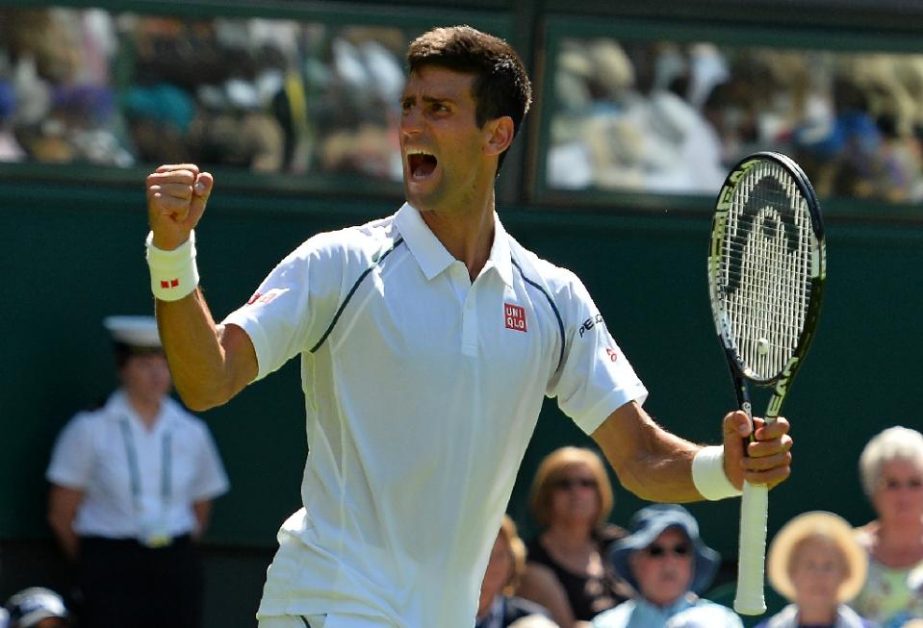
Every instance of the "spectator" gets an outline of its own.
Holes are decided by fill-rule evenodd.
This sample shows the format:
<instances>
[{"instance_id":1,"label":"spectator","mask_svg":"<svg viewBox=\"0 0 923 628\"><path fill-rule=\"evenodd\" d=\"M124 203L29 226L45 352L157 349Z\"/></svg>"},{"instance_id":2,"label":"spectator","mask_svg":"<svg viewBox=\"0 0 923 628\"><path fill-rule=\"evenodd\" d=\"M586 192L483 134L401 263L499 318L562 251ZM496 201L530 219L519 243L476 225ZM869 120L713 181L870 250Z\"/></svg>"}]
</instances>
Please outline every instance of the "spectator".
<instances>
[{"instance_id":1,"label":"spectator","mask_svg":"<svg viewBox=\"0 0 923 628\"><path fill-rule=\"evenodd\" d=\"M859 541L869 555L868 578L852 606L859 614L886 627L903 625L907 620L923 618L923 501L923 436L918 431L902 427L892 427L881 432L869 441L861 454L859 464L863 488L878 517L857 530Z\"/></svg>"},{"instance_id":2,"label":"spectator","mask_svg":"<svg viewBox=\"0 0 923 628\"><path fill-rule=\"evenodd\" d=\"M58 438L47 473L50 483L49 522L67 556L78 561L78 583L82 592L81 624L95 628L123 628L142 625L153 628L192 628L201 625L202 572L194 542L206 529L213 499L227 491L228 482L212 438L204 424L187 413L167 395L172 381L153 317L109 317L104 322L115 339L115 354L121 385L101 409L74 416Z\"/></svg>"},{"instance_id":3,"label":"spectator","mask_svg":"<svg viewBox=\"0 0 923 628\"><path fill-rule=\"evenodd\" d=\"M547 617L549 611L534 603L515 596L516 588L525 567L526 555L525 545L518 535L515 523L509 516L504 515L498 535L491 552L488 564L482 584L477 615L476 628L506 628L518 620L528 617ZM554 625L549 619L546 624Z\"/></svg>"},{"instance_id":4,"label":"spectator","mask_svg":"<svg viewBox=\"0 0 923 628\"><path fill-rule=\"evenodd\" d=\"M873 626L845 604L857 594L865 579L867 570L867 558L855 539L850 524L833 513L816 511L799 515L788 522L776 535L770 547L767 564L768 578L774 589L791 602L780 612L758 624L758 628L796 628L802 626L829 626L837 628L861 628Z\"/></svg>"},{"instance_id":5,"label":"spectator","mask_svg":"<svg viewBox=\"0 0 923 628\"><path fill-rule=\"evenodd\" d=\"M15 594L9 599L6 605L6 611L9 615L9 628L65 628L70 625L70 616L61 596L49 589L40 587L31 587ZM7 626L1 618L0 626Z\"/></svg>"},{"instance_id":6,"label":"spectator","mask_svg":"<svg viewBox=\"0 0 923 628\"><path fill-rule=\"evenodd\" d=\"M737 615L727 608L698 597L710 584L720 563L720 555L701 540L696 521L688 511L677 505L655 505L643 508L631 519L631 534L615 543L610 554L615 570L637 591L637 596L596 617L593 621L594 628L677 628L681 626L708 626L712 628L741 628L742 623Z\"/></svg>"},{"instance_id":7,"label":"spectator","mask_svg":"<svg viewBox=\"0 0 923 628\"><path fill-rule=\"evenodd\" d=\"M529 544L527 566L519 592L522 596L548 608L559 625L568 627L587 620L632 596L630 588L617 577L605 558L608 547L624 534L624 530L606 523L613 508L613 491L601 459L594 451L585 448L563 447L549 454L541 463L536 472L531 491L531 509L542 530Z\"/></svg>"}]
</instances>

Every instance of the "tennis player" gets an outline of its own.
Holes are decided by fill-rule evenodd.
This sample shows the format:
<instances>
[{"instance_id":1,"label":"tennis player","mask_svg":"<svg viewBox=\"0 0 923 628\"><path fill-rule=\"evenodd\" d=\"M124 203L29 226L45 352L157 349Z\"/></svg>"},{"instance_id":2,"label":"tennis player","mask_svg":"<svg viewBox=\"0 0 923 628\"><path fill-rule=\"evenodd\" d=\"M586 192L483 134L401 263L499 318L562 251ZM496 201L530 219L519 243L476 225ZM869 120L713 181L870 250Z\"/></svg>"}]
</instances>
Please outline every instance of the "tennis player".
<instances>
[{"instance_id":1,"label":"tennis player","mask_svg":"<svg viewBox=\"0 0 923 628\"><path fill-rule=\"evenodd\" d=\"M736 495L744 479L773 486L790 474L788 423L760 426L745 458L741 439L751 431L744 413L728 413L723 422L724 446L701 447L664 431L641 409L648 392L613 339L580 279L527 251L506 232L495 211L494 179L531 103L531 85L519 57L506 42L468 27L436 28L413 41L408 49L409 78L402 96L400 132L406 202L394 215L360 226L313 236L282 260L245 304L216 325L198 286L194 233L214 184L213 177L192 164L162 165L146 179L150 232L146 247L161 332L178 390L190 408L204 409L225 403L245 387L299 355L306 404L309 451L302 487L303 507L283 524L258 613L261 628L465 627L473 626L481 579L522 458L546 394L599 444L624 486L647 500L679 502Z\"/></svg>"}]
</instances>

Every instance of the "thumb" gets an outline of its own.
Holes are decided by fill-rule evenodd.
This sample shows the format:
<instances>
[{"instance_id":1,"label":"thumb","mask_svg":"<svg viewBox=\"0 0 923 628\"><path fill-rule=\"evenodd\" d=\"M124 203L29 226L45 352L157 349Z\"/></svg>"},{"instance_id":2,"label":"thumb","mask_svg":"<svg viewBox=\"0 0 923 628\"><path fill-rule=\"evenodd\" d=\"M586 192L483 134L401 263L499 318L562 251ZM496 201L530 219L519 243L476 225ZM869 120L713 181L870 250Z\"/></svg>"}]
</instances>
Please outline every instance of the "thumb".
<instances>
[{"instance_id":1,"label":"thumb","mask_svg":"<svg viewBox=\"0 0 923 628\"><path fill-rule=\"evenodd\" d=\"M214 187L214 178L209 172L202 172L197 175L193 187L193 195L190 205L190 219L191 217L196 223L204 212L206 204Z\"/></svg>"},{"instance_id":2,"label":"thumb","mask_svg":"<svg viewBox=\"0 0 923 628\"><path fill-rule=\"evenodd\" d=\"M745 456L747 439L752 429L749 418L745 412L739 410L726 414L723 421L723 442L725 455L724 464L726 473L730 481L738 488L742 487L744 478L743 461Z\"/></svg>"}]
</instances>

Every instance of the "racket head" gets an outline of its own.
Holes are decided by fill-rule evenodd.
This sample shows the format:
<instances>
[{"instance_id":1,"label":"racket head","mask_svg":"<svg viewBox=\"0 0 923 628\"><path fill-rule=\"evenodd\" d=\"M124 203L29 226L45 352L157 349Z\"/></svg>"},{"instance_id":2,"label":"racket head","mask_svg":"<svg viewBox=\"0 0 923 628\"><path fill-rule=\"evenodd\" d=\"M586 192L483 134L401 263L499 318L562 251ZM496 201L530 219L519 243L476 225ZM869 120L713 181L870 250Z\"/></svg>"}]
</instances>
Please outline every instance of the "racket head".
<instances>
[{"instance_id":1,"label":"racket head","mask_svg":"<svg viewBox=\"0 0 923 628\"><path fill-rule=\"evenodd\" d=\"M713 218L708 261L709 294L716 330L732 368L742 377L759 385L768 386L783 378L791 378L809 348L820 310L826 271L826 257L823 220L815 192L803 170L790 157L774 152L758 152L745 157L731 169L719 193Z\"/></svg>"}]
</instances>

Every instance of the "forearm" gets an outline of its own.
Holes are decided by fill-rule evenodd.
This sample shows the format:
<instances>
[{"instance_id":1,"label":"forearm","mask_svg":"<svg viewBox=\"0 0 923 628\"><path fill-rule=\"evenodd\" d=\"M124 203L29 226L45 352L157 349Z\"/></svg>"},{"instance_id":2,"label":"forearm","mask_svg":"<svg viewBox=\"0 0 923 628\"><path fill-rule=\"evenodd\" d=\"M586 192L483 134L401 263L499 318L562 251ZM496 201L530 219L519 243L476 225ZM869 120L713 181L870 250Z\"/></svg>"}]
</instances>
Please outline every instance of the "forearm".
<instances>
[{"instance_id":1,"label":"forearm","mask_svg":"<svg viewBox=\"0 0 923 628\"><path fill-rule=\"evenodd\" d=\"M198 285L194 230L203 213L213 185L213 178L193 164L162 165L146 179L150 232L147 242L147 260L151 275L151 288L156 300L156 308L159 331L177 391L190 409L203 410L225 403L255 377L257 370L255 353L246 334L241 331L228 343L223 329L216 325Z\"/></svg>"},{"instance_id":2,"label":"forearm","mask_svg":"<svg viewBox=\"0 0 923 628\"><path fill-rule=\"evenodd\" d=\"M678 503L702 500L702 496L696 488L692 478L692 460L701 447L666 431L655 423L640 407L633 403L616 410L592 435L616 473L622 485L640 498L651 501Z\"/></svg>"},{"instance_id":3,"label":"forearm","mask_svg":"<svg viewBox=\"0 0 923 628\"><path fill-rule=\"evenodd\" d=\"M189 408L200 411L223 404L236 394L246 384L235 381L228 356L222 343L223 330L216 325L200 289L196 288L192 293L176 301L166 301L156 300L156 312L160 336L163 344L176 390Z\"/></svg>"}]
</instances>

